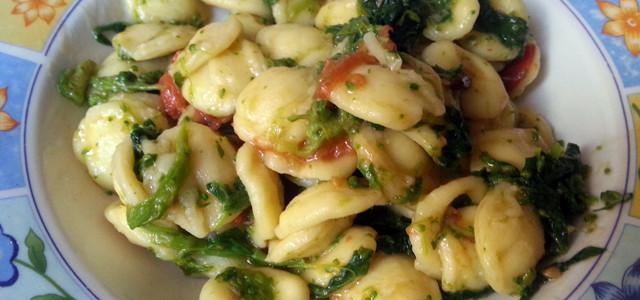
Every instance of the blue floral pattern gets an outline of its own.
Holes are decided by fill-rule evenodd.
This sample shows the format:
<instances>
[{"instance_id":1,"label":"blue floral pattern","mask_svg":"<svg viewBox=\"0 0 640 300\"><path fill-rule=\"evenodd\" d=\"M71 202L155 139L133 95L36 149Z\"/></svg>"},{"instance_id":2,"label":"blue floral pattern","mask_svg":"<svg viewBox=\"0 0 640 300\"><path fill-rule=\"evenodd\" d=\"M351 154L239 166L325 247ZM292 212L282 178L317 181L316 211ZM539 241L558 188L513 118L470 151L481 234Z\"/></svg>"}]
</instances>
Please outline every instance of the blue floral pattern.
<instances>
[{"instance_id":1,"label":"blue floral pattern","mask_svg":"<svg viewBox=\"0 0 640 300\"><path fill-rule=\"evenodd\" d=\"M18 277L18 270L13 261L16 257L18 253L18 245L15 239L11 235L5 234L1 225L0 226L0 287L10 286L14 284Z\"/></svg>"},{"instance_id":2,"label":"blue floral pattern","mask_svg":"<svg viewBox=\"0 0 640 300\"><path fill-rule=\"evenodd\" d=\"M596 300L635 300L640 299L640 258L635 263L630 266L625 272L622 279L622 287L620 288L609 282L596 282L591 285L596 295Z\"/></svg>"}]
</instances>

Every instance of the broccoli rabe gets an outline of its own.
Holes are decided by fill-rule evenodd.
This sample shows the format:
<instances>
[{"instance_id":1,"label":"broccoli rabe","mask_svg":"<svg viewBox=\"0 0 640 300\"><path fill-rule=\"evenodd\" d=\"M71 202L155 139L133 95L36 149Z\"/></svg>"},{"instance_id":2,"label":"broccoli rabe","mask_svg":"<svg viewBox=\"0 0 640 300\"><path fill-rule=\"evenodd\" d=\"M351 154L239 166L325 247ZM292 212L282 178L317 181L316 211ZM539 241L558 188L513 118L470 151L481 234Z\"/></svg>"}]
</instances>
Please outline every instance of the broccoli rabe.
<instances>
[{"instance_id":1,"label":"broccoli rabe","mask_svg":"<svg viewBox=\"0 0 640 300\"><path fill-rule=\"evenodd\" d=\"M353 223L360 225L372 227L377 233L376 241L377 243L377 250L381 251L387 254L403 254L411 256L414 255L409 237L405 230L411 223L411 219L405 217L395 212L386 206L376 206L358 215Z\"/></svg>"},{"instance_id":2,"label":"broccoli rabe","mask_svg":"<svg viewBox=\"0 0 640 300\"><path fill-rule=\"evenodd\" d=\"M596 247L586 247L577 253L568 260L563 262L556 262L541 268L535 273L535 277L532 282L522 288L520 295L520 300L526 300L531 299L536 292L546 283L552 279L545 275L545 272L553 268L555 268L560 274L568 269L574 264L582 261L602 254L607 249Z\"/></svg>"},{"instance_id":3,"label":"broccoli rabe","mask_svg":"<svg viewBox=\"0 0 640 300\"><path fill-rule=\"evenodd\" d=\"M274 299L274 280L266 275L262 272L255 270L236 268L238 267L229 267L217 276L216 275L216 280L228 283L233 289L233 290L238 292L243 299L250 300L267 300Z\"/></svg>"},{"instance_id":4,"label":"broccoli rabe","mask_svg":"<svg viewBox=\"0 0 640 300\"><path fill-rule=\"evenodd\" d=\"M216 197L222 203L222 211L228 215L230 215L245 210L250 204L249 197L243 183L238 178L234 183L233 187L219 182L211 182L206 185L208 191Z\"/></svg>"},{"instance_id":5,"label":"broccoli rabe","mask_svg":"<svg viewBox=\"0 0 640 300\"><path fill-rule=\"evenodd\" d=\"M444 118L445 123L432 126L435 131L446 139L447 143L442 149L440 156L431 158L441 167L454 169L460 167L460 163L461 159L467 156L471 151L471 140L470 133L465 120L461 112L455 108L450 106L447 106Z\"/></svg>"},{"instance_id":6,"label":"broccoli rabe","mask_svg":"<svg viewBox=\"0 0 640 300\"><path fill-rule=\"evenodd\" d=\"M82 105L86 102L87 90L90 84L90 81L95 71L97 64L91 60L83 60L75 69L66 69L60 76L57 86L58 92L63 96L71 100L78 105Z\"/></svg>"},{"instance_id":7,"label":"broccoli rabe","mask_svg":"<svg viewBox=\"0 0 640 300\"><path fill-rule=\"evenodd\" d=\"M474 30L495 35L503 45L510 49L519 49L524 53L524 47L528 41L529 29L527 21L518 17L501 14L501 13L491 7L489 0L480 0L480 11L476 22L474 25Z\"/></svg>"},{"instance_id":8,"label":"broccoli rabe","mask_svg":"<svg viewBox=\"0 0 640 300\"><path fill-rule=\"evenodd\" d=\"M421 0L389 0L385 1L367 0L362 0L361 7L371 23L378 25L390 25L393 29L390 36L401 51L405 51L409 50L414 42L422 33L422 31L425 26L425 22L424 18L427 14L428 9L426 5L429 1Z\"/></svg>"},{"instance_id":9,"label":"broccoli rabe","mask_svg":"<svg viewBox=\"0 0 640 300\"><path fill-rule=\"evenodd\" d=\"M120 93L151 92L160 90L162 87L158 82L163 73L159 71L148 72L137 75L130 71L123 71L114 76L102 77L95 77L96 63L90 60L85 60L73 69L66 69L61 75L57 84L58 92L63 96L71 100L78 105L82 105L88 102L91 107L97 104L107 102L111 96Z\"/></svg>"},{"instance_id":10,"label":"broccoli rabe","mask_svg":"<svg viewBox=\"0 0 640 300\"><path fill-rule=\"evenodd\" d=\"M176 145L176 154L175 159L168 171L160 180L156 191L148 198L136 205L127 208L127 221L130 228L133 229L154 221L162 217L167 210L171 207L177 196L179 190L187 175L189 168L189 148L187 140L187 125L182 125L178 134Z\"/></svg>"},{"instance_id":11,"label":"broccoli rabe","mask_svg":"<svg viewBox=\"0 0 640 300\"><path fill-rule=\"evenodd\" d=\"M89 105L92 106L101 103L107 102L111 96L120 93L151 92L160 90L162 87L158 82L163 73L159 71L155 71L136 75L135 73L128 71L123 71L114 76L104 77L95 77L91 78L88 96Z\"/></svg>"},{"instance_id":12,"label":"broccoli rabe","mask_svg":"<svg viewBox=\"0 0 640 300\"><path fill-rule=\"evenodd\" d=\"M521 201L522 205L531 204L540 217L545 234L545 253L550 256L556 256L566 253L569 247L571 227L570 221L576 217L586 213L596 198L589 193L586 188L586 177L590 167L582 163L580 150L578 146L570 143L565 147L560 143L549 153L542 152L526 160L524 168L520 171L515 167L507 163L496 160L486 155L481 158L485 167L481 171L473 172L474 175L482 177L491 185L506 181L518 186L524 197ZM632 198L628 195L622 196L616 198L621 200ZM611 193L604 193L605 197Z\"/></svg>"},{"instance_id":13,"label":"broccoli rabe","mask_svg":"<svg viewBox=\"0 0 640 300\"><path fill-rule=\"evenodd\" d=\"M334 139L349 133L360 125L362 121L354 116L338 108L327 100L316 100L304 115L290 116L289 121L293 122L302 119L308 120L306 132L306 139L303 148L296 152L299 156L305 157L312 154L327 142Z\"/></svg>"},{"instance_id":14,"label":"broccoli rabe","mask_svg":"<svg viewBox=\"0 0 640 300\"><path fill-rule=\"evenodd\" d=\"M142 148L142 140L147 139L154 140L159 136L161 132L155 125L151 119L145 121L142 125L134 124L130 136L134 150L134 160L135 162L134 171L138 180L142 182L142 172L146 169L154 164L157 157L155 154L144 154Z\"/></svg>"},{"instance_id":15,"label":"broccoli rabe","mask_svg":"<svg viewBox=\"0 0 640 300\"><path fill-rule=\"evenodd\" d=\"M355 251L350 261L345 266L341 268L338 275L330 279L328 286L326 287L310 284L311 295L316 299L328 298L330 294L336 291L350 283L358 277L366 275L369 269L372 258L375 251L367 248L361 248Z\"/></svg>"},{"instance_id":16,"label":"broccoli rabe","mask_svg":"<svg viewBox=\"0 0 640 300\"><path fill-rule=\"evenodd\" d=\"M108 46L112 45L111 41L106 35L107 31L108 32L115 34L119 33L123 31L128 27L133 24L126 22L116 22L109 24L92 28L92 34L95 40L101 44Z\"/></svg>"},{"instance_id":17,"label":"broccoli rabe","mask_svg":"<svg viewBox=\"0 0 640 300\"><path fill-rule=\"evenodd\" d=\"M341 54L346 55L354 53L358 48L365 34L369 32L373 32L379 35L382 26L370 23L367 17L361 16L360 17L352 18L348 23L344 24L330 26L325 29L325 33L331 33L334 46L346 40L345 51Z\"/></svg>"}]
</instances>

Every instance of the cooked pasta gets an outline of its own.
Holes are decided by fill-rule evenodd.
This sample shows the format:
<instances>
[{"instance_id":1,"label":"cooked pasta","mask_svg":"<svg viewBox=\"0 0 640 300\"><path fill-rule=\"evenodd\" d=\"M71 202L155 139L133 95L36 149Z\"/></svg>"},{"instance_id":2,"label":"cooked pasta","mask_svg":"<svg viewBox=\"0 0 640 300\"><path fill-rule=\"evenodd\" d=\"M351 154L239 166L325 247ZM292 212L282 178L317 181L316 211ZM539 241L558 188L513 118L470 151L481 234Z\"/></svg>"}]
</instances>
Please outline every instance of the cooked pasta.
<instances>
[{"instance_id":1,"label":"cooked pasta","mask_svg":"<svg viewBox=\"0 0 640 300\"><path fill-rule=\"evenodd\" d=\"M222 0L176 1L128 1L137 23L112 37L114 51L80 83L92 106L78 126L73 142L74 152L100 187L115 192L119 200L105 210L106 219L133 244L150 249L160 259L174 262L190 274L208 277L199 299L441 299L451 293L477 298L493 291L516 296L529 288L541 260L565 252L566 245L547 244L558 233L565 239L570 233L569 218L587 210L586 201L582 210L551 218L534 198L536 190L566 179L544 179L543 169L563 157L577 165L567 176L579 187L585 174L574 146L558 143L551 127L538 112L519 108L516 98L533 82L540 68L540 50L529 30L529 15L522 0L467 0L415 3L411 1L341 0L226 1ZM197 7L204 5L230 10L227 18L198 25L191 22L205 17ZM506 33L488 25L502 22L510 24ZM556 233L549 231L555 221L563 222Z\"/></svg>"}]
</instances>

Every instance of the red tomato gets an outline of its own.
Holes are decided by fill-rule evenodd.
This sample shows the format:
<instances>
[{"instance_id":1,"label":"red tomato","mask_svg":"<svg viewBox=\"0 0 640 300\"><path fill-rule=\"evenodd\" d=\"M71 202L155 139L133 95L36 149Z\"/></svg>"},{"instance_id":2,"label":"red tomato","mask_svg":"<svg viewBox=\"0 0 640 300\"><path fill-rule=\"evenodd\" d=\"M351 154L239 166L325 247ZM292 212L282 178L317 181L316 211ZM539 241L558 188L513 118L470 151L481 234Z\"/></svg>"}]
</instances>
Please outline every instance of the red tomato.
<instances>
[{"instance_id":1,"label":"red tomato","mask_svg":"<svg viewBox=\"0 0 640 300\"><path fill-rule=\"evenodd\" d=\"M533 44L527 44L525 47L523 56L507 64L503 70L501 70L500 75L506 89L509 93L518 86L521 81L526 78L528 72L534 61L536 55L537 47Z\"/></svg>"},{"instance_id":2,"label":"red tomato","mask_svg":"<svg viewBox=\"0 0 640 300\"><path fill-rule=\"evenodd\" d=\"M180 117L182 113L188 104L188 103L175 83L173 77L170 73L166 72L159 80L159 84L165 87L160 90L160 95L163 103L164 109L168 116L176 121Z\"/></svg>"}]
</instances>

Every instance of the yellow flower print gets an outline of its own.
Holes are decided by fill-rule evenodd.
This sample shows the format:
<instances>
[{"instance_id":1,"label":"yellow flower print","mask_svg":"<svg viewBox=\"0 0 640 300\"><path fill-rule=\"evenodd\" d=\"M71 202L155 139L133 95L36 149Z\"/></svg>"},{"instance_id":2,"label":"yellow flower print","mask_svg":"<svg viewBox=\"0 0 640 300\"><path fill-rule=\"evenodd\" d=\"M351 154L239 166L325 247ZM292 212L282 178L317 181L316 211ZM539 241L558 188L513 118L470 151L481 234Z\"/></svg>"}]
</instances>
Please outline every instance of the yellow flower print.
<instances>
[{"instance_id":1,"label":"yellow flower print","mask_svg":"<svg viewBox=\"0 0 640 300\"><path fill-rule=\"evenodd\" d=\"M618 6L606 1L596 1L603 14L611 20L606 23L603 28L603 33L617 37L624 36L626 46L633 55L637 57L640 53L640 13L637 0L620 0L620 5Z\"/></svg>"},{"instance_id":2,"label":"yellow flower print","mask_svg":"<svg viewBox=\"0 0 640 300\"><path fill-rule=\"evenodd\" d=\"M7 93L8 87L3 87L5 88L0 88L0 131L9 131L15 128L18 124L18 122L13 119L9 114L2 110L1 110L4 106L6 104L7 98Z\"/></svg>"},{"instance_id":3,"label":"yellow flower print","mask_svg":"<svg viewBox=\"0 0 640 300\"><path fill-rule=\"evenodd\" d=\"M56 15L55 8L62 7L68 5L62 0L11 0L17 4L12 11L11 14L22 14L24 19L25 25L27 27L38 19L42 19L49 25Z\"/></svg>"}]
</instances>

